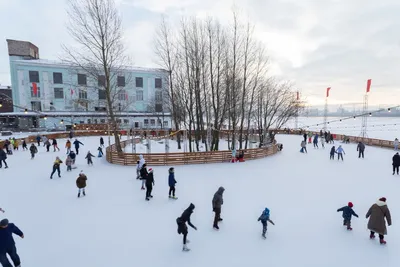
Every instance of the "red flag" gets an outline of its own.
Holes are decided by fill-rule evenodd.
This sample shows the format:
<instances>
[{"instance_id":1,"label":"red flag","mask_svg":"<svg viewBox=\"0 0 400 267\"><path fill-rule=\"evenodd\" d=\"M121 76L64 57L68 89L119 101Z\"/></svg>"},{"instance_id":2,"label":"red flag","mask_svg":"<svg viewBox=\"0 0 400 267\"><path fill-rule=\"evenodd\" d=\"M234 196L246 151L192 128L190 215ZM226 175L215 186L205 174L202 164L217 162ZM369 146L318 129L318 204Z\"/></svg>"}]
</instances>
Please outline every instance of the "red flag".
<instances>
[{"instance_id":1,"label":"red flag","mask_svg":"<svg viewBox=\"0 0 400 267\"><path fill-rule=\"evenodd\" d=\"M326 91L326 97L329 97L329 93L331 89L331 87L328 87Z\"/></svg>"},{"instance_id":2,"label":"red flag","mask_svg":"<svg viewBox=\"0 0 400 267\"><path fill-rule=\"evenodd\" d=\"M370 79L368 79L367 82L367 87L366 91L367 93L371 91L370 90L372 80Z\"/></svg>"},{"instance_id":3,"label":"red flag","mask_svg":"<svg viewBox=\"0 0 400 267\"><path fill-rule=\"evenodd\" d=\"M129 94L125 93L125 100L128 101L128 95Z\"/></svg>"},{"instance_id":4,"label":"red flag","mask_svg":"<svg viewBox=\"0 0 400 267\"><path fill-rule=\"evenodd\" d=\"M36 98L38 93L38 88L36 83L32 83L33 90L33 94Z\"/></svg>"},{"instance_id":5,"label":"red flag","mask_svg":"<svg viewBox=\"0 0 400 267\"><path fill-rule=\"evenodd\" d=\"M74 92L73 93L73 89L70 89L71 93L71 97L72 96Z\"/></svg>"},{"instance_id":6,"label":"red flag","mask_svg":"<svg viewBox=\"0 0 400 267\"><path fill-rule=\"evenodd\" d=\"M299 93L298 91L297 94L297 100L300 100Z\"/></svg>"}]
</instances>

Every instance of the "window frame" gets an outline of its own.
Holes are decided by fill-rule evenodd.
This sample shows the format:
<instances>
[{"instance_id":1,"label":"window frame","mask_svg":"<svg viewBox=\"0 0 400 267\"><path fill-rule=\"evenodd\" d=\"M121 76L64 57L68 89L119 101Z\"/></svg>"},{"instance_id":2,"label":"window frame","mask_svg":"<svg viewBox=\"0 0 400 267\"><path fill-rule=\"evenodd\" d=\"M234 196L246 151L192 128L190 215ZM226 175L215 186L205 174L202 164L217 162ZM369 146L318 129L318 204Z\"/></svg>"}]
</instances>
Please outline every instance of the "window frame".
<instances>
[{"instance_id":1,"label":"window frame","mask_svg":"<svg viewBox=\"0 0 400 267\"><path fill-rule=\"evenodd\" d=\"M136 101L144 101L144 91L142 90L137 90L136 93ZM139 97L140 96L142 97Z\"/></svg>"},{"instance_id":2,"label":"window frame","mask_svg":"<svg viewBox=\"0 0 400 267\"><path fill-rule=\"evenodd\" d=\"M64 89L59 87L54 87L53 90L54 99L64 99ZM62 97L57 97L56 94L57 96L56 91L58 88L60 91L58 93L61 91L62 93Z\"/></svg>"},{"instance_id":3,"label":"window frame","mask_svg":"<svg viewBox=\"0 0 400 267\"><path fill-rule=\"evenodd\" d=\"M135 87L138 88L143 88L144 85L142 84L144 84L143 77L135 77ZM141 81L141 86L138 86L138 81Z\"/></svg>"},{"instance_id":4,"label":"window frame","mask_svg":"<svg viewBox=\"0 0 400 267\"><path fill-rule=\"evenodd\" d=\"M162 89L162 78L155 78L155 87L154 85L155 89ZM159 81L159 87L157 86L158 84Z\"/></svg>"},{"instance_id":5,"label":"window frame","mask_svg":"<svg viewBox=\"0 0 400 267\"><path fill-rule=\"evenodd\" d=\"M38 83L40 82L39 71L28 71L29 81L31 83ZM37 78L38 79L33 79L33 78ZM35 72L35 76L34 74Z\"/></svg>"},{"instance_id":6,"label":"window frame","mask_svg":"<svg viewBox=\"0 0 400 267\"><path fill-rule=\"evenodd\" d=\"M53 84L63 84L63 73L59 72L53 72ZM57 79L58 74L59 76Z\"/></svg>"},{"instance_id":7,"label":"window frame","mask_svg":"<svg viewBox=\"0 0 400 267\"><path fill-rule=\"evenodd\" d=\"M33 93L33 86L30 86L31 99L32 98L40 98L41 96L41 91L39 86L37 86L37 92L36 97Z\"/></svg>"},{"instance_id":8,"label":"window frame","mask_svg":"<svg viewBox=\"0 0 400 267\"><path fill-rule=\"evenodd\" d=\"M125 87L126 85L126 83L125 76L117 76L117 87Z\"/></svg>"},{"instance_id":9,"label":"window frame","mask_svg":"<svg viewBox=\"0 0 400 267\"><path fill-rule=\"evenodd\" d=\"M77 76L77 81L78 85L83 86L87 86L87 76L86 74L78 73ZM84 79L84 83L80 83L81 78L82 79Z\"/></svg>"}]
</instances>

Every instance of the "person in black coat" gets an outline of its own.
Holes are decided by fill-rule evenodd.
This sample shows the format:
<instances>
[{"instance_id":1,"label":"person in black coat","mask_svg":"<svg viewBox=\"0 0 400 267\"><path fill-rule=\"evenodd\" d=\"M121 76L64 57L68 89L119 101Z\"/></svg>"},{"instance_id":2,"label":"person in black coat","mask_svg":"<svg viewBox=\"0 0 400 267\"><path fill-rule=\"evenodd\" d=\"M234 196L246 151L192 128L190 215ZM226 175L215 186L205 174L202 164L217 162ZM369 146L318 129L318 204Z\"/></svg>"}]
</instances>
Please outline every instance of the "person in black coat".
<instances>
[{"instance_id":1,"label":"person in black coat","mask_svg":"<svg viewBox=\"0 0 400 267\"><path fill-rule=\"evenodd\" d=\"M79 141L78 140L77 138L73 143L75 147L76 153L77 156L79 153L80 144L81 145L85 145Z\"/></svg>"},{"instance_id":2,"label":"person in black coat","mask_svg":"<svg viewBox=\"0 0 400 267\"><path fill-rule=\"evenodd\" d=\"M357 150L359 153L359 158L361 158L361 155L363 159L364 157L365 146L361 141L358 143Z\"/></svg>"},{"instance_id":3,"label":"person in black coat","mask_svg":"<svg viewBox=\"0 0 400 267\"><path fill-rule=\"evenodd\" d=\"M196 230L198 229L191 223L191 222L190 218L195 208L195 205L191 203L189 207L183 212L181 216L176 219L176 220L178 227L178 231L177 229L178 234L183 234L183 251L187 251L191 250L187 247L186 243L190 242L187 240L188 228L186 224L186 221L189 225L189 226Z\"/></svg>"},{"instance_id":4,"label":"person in black coat","mask_svg":"<svg viewBox=\"0 0 400 267\"><path fill-rule=\"evenodd\" d=\"M400 156L398 152L393 156L392 160L393 170L393 175L394 175L396 171L398 176L399 175L400 161Z\"/></svg>"},{"instance_id":5,"label":"person in black coat","mask_svg":"<svg viewBox=\"0 0 400 267\"><path fill-rule=\"evenodd\" d=\"M304 133L303 135L304 139L304 142L307 142L307 133Z\"/></svg>"},{"instance_id":6,"label":"person in black coat","mask_svg":"<svg viewBox=\"0 0 400 267\"><path fill-rule=\"evenodd\" d=\"M151 194L153 187L155 184L154 180L154 176L153 169L151 168L149 168L148 173L145 184L146 186L146 200L149 201L151 197L152 198L154 197Z\"/></svg>"},{"instance_id":7,"label":"person in black coat","mask_svg":"<svg viewBox=\"0 0 400 267\"><path fill-rule=\"evenodd\" d=\"M19 267L21 266L21 261L16 248L14 239L13 234L17 235L22 238L25 238L23 233L14 223L9 223L8 219L4 219L0 221L0 264L4 267L10 267L14 266ZM9 261L7 257L7 253L12 260L13 266Z\"/></svg>"},{"instance_id":8,"label":"person in black coat","mask_svg":"<svg viewBox=\"0 0 400 267\"><path fill-rule=\"evenodd\" d=\"M100 147L104 147L104 141L103 137L100 137Z\"/></svg>"},{"instance_id":9,"label":"person in black coat","mask_svg":"<svg viewBox=\"0 0 400 267\"><path fill-rule=\"evenodd\" d=\"M330 151L330 159L333 160L334 160L334 156L336 152L335 146L333 146Z\"/></svg>"},{"instance_id":10,"label":"person in black coat","mask_svg":"<svg viewBox=\"0 0 400 267\"><path fill-rule=\"evenodd\" d=\"M141 190L145 190L145 187L144 186L147 179L148 173L147 168L146 170L147 165L145 164L144 163L140 171L140 180L142 180L142 185Z\"/></svg>"},{"instance_id":11,"label":"person in black coat","mask_svg":"<svg viewBox=\"0 0 400 267\"><path fill-rule=\"evenodd\" d=\"M4 163L6 169L7 167L8 169L7 161L6 163L7 156L6 152L1 148L0 149L0 168L2 168L2 163Z\"/></svg>"},{"instance_id":12,"label":"person in black coat","mask_svg":"<svg viewBox=\"0 0 400 267\"><path fill-rule=\"evenodd\" d=\"M57 140L55 139L53 139L52 143L54 151L55 153L57 148L58 151L60 151L59 147L58 146Z\"/></svg>"}]
</instances>

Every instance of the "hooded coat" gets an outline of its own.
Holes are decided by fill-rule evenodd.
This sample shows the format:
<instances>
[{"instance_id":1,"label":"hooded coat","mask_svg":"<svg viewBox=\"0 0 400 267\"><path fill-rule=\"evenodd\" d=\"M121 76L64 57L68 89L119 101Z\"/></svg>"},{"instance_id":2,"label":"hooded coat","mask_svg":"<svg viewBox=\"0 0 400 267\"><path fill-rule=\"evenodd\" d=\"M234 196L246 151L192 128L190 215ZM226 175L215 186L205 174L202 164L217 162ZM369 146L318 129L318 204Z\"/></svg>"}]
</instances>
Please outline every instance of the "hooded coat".
<instances>
[{"instance_id":1,"label":"hooded coat","mask_svg":"<svg viewBox=\"0 0 400 267\"><path fill-rule=\"evenodd\" d=\"M174 187L177 182L176 182L175 178L174 173L173 171L169 171L169 175L168 180L169 187Z\"/></svg>"},{"instance_id":2,"label":"hooded coat","mask_svg":"<svg viewBox=\"0 0 400 267\"><path fill-rule=\"evenodd\" d=\"M334 146L331 148L330 155L334 155L336 153L335 146Z\"/></svg>"},{"instance_id":3,"label":"hooded coat","mask_svg":"<svg viewBox=\"0 0 400 267\"><path fill-rule=\"evenodd\" d=\"M87 182L87 176L85 174L81 173L78 177L76 181L76 184L79 189L85 188L87 185L86 180Z\"/></svg>"},{"instance_id":4,"label":"hooded coat","mask_svg":"<svg viewBox=\"0 0 400 267\"><path fill-rule=\"evenodd\" d=\"M396 167L399 166L400 166L400 155L397 153L393 156L392 161L392 165Z\"/></svg>"},{"instance_id":5,"label":"hooded coat","mask_svg":"<svg viewBox=\"0 0 400 267\"><path fill-rule=\"evenodd\" d=\"M0 228L0 253L4 253L9 249L14 247L15 246L15 242L13 238L13 234L15 234L21 237L23 236L23 232L16 226L12 223L9 223L7 227L5 228Z\"/></svg>"},{"instance_id":6,"label":"hooded coat","mask_svg":"<svg viewBox=\"0 0 400 267\"><path fill-rule=\"evenodd\" d=\"M359 142L357 147L357 151L363 152L365 149L365 145L361 142Z\"/></svg>"},{"instance_id":7,"label":"hooded coat","mask_svg":"<svg viewBox=\"0 0 400 267\"><path fill-rule=\"evenodd\" d=\"M378 200L376 203L371 206L366 215L366 218L369 218L368 224L368 228L369 230L382 235L386 235L387 233L385 218L389 226L392 224L390 211L389 210L387 206L386 202L385 202Z\"/></svg>"},{"instance_id":8,"label":"hooded coat","mask_svg":"<svg viewBox=\"0 0 400 267\"><path fill-rule=\"evenodd\" d=\"M7 156L5 152L1 147L0 150L0 160L4 160L7 159Z\"/></svg>"},{"instance_id":9,"label":"hooded coat","mask_svg":"<svg viewBox=\"0 0 400 267\"><path fill-rule=\"evenodd\" d=\"M258 219L258 221L262 221L260 222L265 223L269 220L270 214L270 210L267 208L265 208L265 209Z\"/></svg>"},{"instance_id":10,"label":"hooded coat","mask_svg":"<svg viewBox=\"0 0 400 267\"><path fill-rule=\"evenodd\" d=\"M192 228L196 229L196 227L192 224L190 219L191 215L192 214L195 207L194 204L191 203L189 207L183 212L181 216L176 219L176 221L178 225L178 234L187 234L187 230L186 221Z\"/></svg>"},{"instance_id":11,"label":"hooded coat","mask_svg":"<svg viewBox=\"0 0 400 267\"><path fill-rule=\"evenodd\" d=\"M223 204L223 199L224 187L219 187L219 188L215 194L214 195L212 202L213 209L221 209L221 207Z\"/></svg>"},{"instance_id":12,"label":"hooded coat","mask_svg":"<svg viewBox=\"0 0 400 267\"><path fill-rule=\"evenodd\" d=\"M352 208L353 207L345 206L337 210L337 212L342 212L342 216L344 220L350 221L352 216L358 217L358 216L354 211Z\"/></svg>"}]
</instances>

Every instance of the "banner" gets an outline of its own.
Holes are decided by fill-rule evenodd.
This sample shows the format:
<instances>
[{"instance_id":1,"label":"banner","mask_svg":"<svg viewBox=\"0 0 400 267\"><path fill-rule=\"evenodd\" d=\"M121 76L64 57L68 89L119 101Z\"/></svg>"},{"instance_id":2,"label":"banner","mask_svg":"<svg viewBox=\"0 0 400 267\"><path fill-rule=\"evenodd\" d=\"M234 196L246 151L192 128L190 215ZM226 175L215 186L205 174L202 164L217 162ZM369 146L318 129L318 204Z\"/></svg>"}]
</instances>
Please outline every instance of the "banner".
<instances>
[{"instance_id":1,"label":"banner","mask_svg":"<svg viewBox=\"0 0 400 267\"><path fill-rule=\"evenodd\" d=\"M369 79L367 81L367 87L366 92L369 93L370 91L370 89L372 81L373 80Z\"/></svg>"},{"instance_id":2,"label":"banner","mask_svg":"<svg viewBox=\"0 0 400 267\"><path fill-rule=\"evenodd\" d=\"M36 97L38 96L38 88L36 83L34 83L36 82L32 83L33 92L33 96Z\"/></svg>"},{"instance_id":3,"label":"banner","mask_svg":"<svg viewBox=\"0 0 400 267\"><path fill-rule=\"evenodd\" d=\"M326 91L326 97L328 98L329 97L329 93L331 89L331 87L328 87Z\"/></svg>"}]
</instances>

